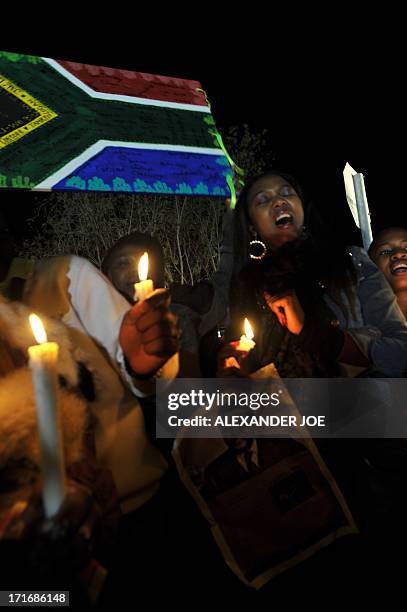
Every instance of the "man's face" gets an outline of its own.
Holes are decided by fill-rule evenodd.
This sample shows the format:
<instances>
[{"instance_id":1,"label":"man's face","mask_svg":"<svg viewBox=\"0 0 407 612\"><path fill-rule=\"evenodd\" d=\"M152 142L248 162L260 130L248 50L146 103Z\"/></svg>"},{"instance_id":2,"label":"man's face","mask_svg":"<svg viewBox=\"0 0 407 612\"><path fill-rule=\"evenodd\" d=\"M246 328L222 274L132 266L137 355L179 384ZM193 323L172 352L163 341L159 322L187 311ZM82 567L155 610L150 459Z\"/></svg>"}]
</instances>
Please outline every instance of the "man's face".
<instances>
[{"instance_id":1,"label":"man's face","mask_svg":"<svg viewBox=\"0 0 407 612\"><path fill-rule=\"evenodd\" d=\"M383 273L386 277L395 293L407 287L407 230L400 228L391 228L382 232L378 240L371 253L371 258Z\"/></svg>"},{"instance_id":2,"label":"man's face","mask_svg":"<svg viewBox=\"0 0 407 612\"><path fill-rule=\"evenodd\" d=\"M126 245L117 251L112 257L108 274L109 278L116 289L122 293L129 301L133 302L134 296L134 283L139 282L138 269L139 260L145 251L142 247L138 247L130 245ZM150 270L154 269L150 258ZM149 278L153 277L149 273Z\"/></svg>"}]
</instances>

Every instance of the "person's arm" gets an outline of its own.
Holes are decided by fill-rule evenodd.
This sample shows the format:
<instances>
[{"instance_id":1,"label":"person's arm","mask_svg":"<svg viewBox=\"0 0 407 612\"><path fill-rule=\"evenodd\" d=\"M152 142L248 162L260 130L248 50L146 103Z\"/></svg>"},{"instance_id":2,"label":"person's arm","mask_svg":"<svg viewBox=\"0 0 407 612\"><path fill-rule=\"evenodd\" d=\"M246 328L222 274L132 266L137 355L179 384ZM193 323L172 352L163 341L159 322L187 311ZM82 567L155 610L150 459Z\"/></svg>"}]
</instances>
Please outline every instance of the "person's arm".
<instances>
[{"instance_id":1,"label":"person's arm","mask_svg":"<svg viewBox=\"0 0 407 612\"><path fill-rule=\"evenodd\" d=\"M304 349L317 351L324 356L349 366L354 366L360 370L372 368L384 376L395 377L403 376L407 368L407 329L405 319L399 307L395 296L384 276L361 248L353 247L351 252L359 278L357 289L357 297L359 301L364 325L341 330L337 327L331 327L328 323L323 325L319 322L307 317L302 330L296 340Z\"/></svg>"},{"instance_id":2,"label":"person's arm","mask_svg":"<svg viewBox=\"0 0 407 612\"><path fill-rule=\"evenodd\" d=\"M131 361L133 366L136 362L134 348L139 351L140 343L136 347L128 342L123 348L123 342L119 342L119 338L122 333L122 326L126 319L128 330L136 324L136 317L131 315L135 307L131 308L127 301L116 290L103 274L85 259L71 256L68 274L69 282L68 290L71 297L71 305L77 317L68 323L74 326L80 324L82 328L106 350L113 361L118 364L122 377L126 381L137 396L143 396L154 392L154 379L145 379L148 372L143 363L139 362L140 371L133 367L127 367ZM151 377L159 368L163 378L174 378L177 373L176 357L170 358L167 354L166 358L158 357L152 366ZM149 330L138 330L132 338L133 343L136 336L142 344L141 333ZM147 355L140 353L137 358L140 360ZM139 380L136 374L140 374Z\"/></svg>"},{"instance_id":3,"label":"person's arm","mask_svg":"<svg viewBox=\"0 0 407 612\"><path fill-rule=\"evenodd\" d=\"M323 322L313 319L309 317L305 317L303 327L301 332L296 338L296 343L304 350L316 353L323 359L330 361L334 361L364 369L368 368L370 364L369 360L349 333L342 330L336 325L337 321Z\"/></svg>"},{"instance_id":4,"label":"person's arm","mask_svg":"<svg viewBox=\"0 0 407 612\"><path fill-rule=\"evenodd\" d=\"M323 321L311 314L306 316L294 290L284 295L274 298L266 292L264 296L269 307L274 313L282 326L286 327L295 337L295 343L305 351L319 355L323 360L332 362L334 361L364 369L370 366L369 360L349 333L340 329L338 320Z\"/></svg>"},{"instance_id":5,"label":"person's arm","mask_svg":"<svg viewBox=\"0 0 407 612\"><path fill-rule=\"evenodd\" d=\"M374 368L385 376L394 377L402 377L407 369L407 328L405 319L399 307L395 296L390 286L382 273L363 250L353 247L352 254L360 276L357 292L365 325L361 328L349 328L348 332L363 354L367 357Z\"/></svg>"}]
</instances>

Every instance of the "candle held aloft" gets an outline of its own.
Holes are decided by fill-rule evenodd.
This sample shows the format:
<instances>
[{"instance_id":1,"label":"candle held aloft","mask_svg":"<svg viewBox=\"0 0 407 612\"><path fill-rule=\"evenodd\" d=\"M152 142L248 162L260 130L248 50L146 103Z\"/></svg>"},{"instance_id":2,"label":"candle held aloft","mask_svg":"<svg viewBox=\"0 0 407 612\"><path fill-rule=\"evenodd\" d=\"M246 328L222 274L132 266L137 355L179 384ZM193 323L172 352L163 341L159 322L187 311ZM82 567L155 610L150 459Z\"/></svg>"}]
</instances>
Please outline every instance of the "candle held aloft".
<instances>
[{"instance_id":1,"label":"candle held aloft","mask_svg":"<svg viewBox=\"0 0 407 612\"><path fill-rule=\"evenodd\" d=\"M250 323L246 317L244 320L244 335L242 335L237 346L237 350L248 352L254 348L255 344L253 340L254 334Z\"/></svg>"},{"instance_id":2,"label":"candle held aloft","mask_svg":"<svg viewBox=\"0 0 407 612\"><path fill-rule=\"evenodd\" d=\"M152 280L147 278L148 276L148 269L149 265L148 256L147 252L145 252L139 261L138 268L138 274L140 282L134 284L134 300L135 302L144 300L153 292L154 288Z\"/></svg>"},{"instance_id":3,"label":"candle held aloft","mask_svg":"<svg viewBox=\"0 0 407 612\"><path fill-rule=\"evenodd\" d=\"M41 321L37 315L31 314L29 318L34 335L39 344L28 348L29 364L32 371L32 378L35 396L37 419L41 456L41 466L43 482L43 488L42 492L45 515L49 517L53 516L58 510L65 494L65 468L58 405L57 361L58 357L58 344L54 342L47 342L47 337Z\"/></svg>"}]
</instances>

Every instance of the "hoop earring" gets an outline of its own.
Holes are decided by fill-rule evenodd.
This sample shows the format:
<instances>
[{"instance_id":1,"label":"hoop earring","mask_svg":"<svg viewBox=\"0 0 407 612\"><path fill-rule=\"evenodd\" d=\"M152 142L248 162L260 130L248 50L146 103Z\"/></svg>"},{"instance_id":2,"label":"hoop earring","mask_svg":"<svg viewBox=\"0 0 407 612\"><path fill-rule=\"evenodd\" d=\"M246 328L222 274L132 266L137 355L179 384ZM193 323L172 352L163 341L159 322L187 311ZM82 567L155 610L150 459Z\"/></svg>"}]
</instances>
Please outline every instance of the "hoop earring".
<instances>
[{"instance_id":1,"label":"hoop earring","mask_svg":"<svg viewBox=\"0 0 407 612\"><path fill-rule=\"evenodd\" d=\"M265 256L267 252L267 248L264 242L261 241L257 239L255 239L250 241L249 246L249 255L251 259L258 260L262 260ZM250 252L250 247L253 245L260 245L263 249L263 253L262 251L259 255L253 254L255 253Z\"/></svg>"}]
</instances>

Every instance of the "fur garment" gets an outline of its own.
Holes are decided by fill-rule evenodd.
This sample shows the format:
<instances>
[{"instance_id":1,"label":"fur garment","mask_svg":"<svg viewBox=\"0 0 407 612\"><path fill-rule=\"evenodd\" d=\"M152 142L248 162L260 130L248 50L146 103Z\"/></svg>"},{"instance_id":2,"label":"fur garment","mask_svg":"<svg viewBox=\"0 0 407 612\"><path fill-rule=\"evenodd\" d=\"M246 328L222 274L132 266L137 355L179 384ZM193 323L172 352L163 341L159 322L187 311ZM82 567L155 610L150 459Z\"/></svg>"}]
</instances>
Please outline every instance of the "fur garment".
<instances>
[{"instance_id":1,"label":"fur garment","mask_svg":"<svg viewBox=\"0 0 407 612\"><path fill-rule=\"evenodd\" d=\"M0 342L3 348L3 354L17 352L24 357L16 361L16 365L9 371L0 368L0 471L3 481L12 478L15 482L27 480L27 470L32 473L39 470L40 452L36 418L36 410L32 382L31 371L28 365L27 348L35 343L27 318L32 311L22 304L9 302L0 296ZM87 404L77 391L79 379L77 360L80 356L73 350L68 330L63 323L41 316L49 341L56 341L59 346L57 369L60 381L64 380L64 386L59 385L59 406L66 465L68 467L81 459L84 451L84 437L88 422Z\"/></svg>"}]
</instances>

